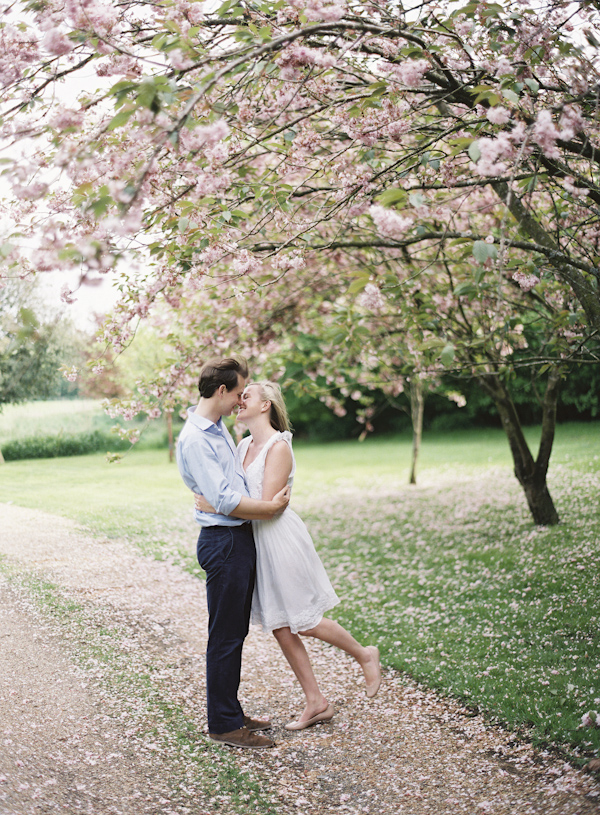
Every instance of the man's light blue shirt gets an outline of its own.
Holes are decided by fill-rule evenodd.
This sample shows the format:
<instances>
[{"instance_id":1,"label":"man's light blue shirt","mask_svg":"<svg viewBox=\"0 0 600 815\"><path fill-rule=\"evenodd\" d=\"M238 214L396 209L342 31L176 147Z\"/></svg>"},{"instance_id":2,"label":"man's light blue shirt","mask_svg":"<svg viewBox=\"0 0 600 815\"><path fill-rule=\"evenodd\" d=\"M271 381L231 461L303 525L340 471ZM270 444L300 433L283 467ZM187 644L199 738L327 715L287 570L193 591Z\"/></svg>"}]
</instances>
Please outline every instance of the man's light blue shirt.
<instances>
[{"instance_id":1,"label":"man's light blue shirt","mask_svg":"<svg viewBox=\"0 0 600 815\"><path fill-rule=\"evenodd\" d=\"M177 464L181 475L187 487L196 493L203 495L219 514L206 513L195 510L195 519L202 526L237 526L246 522L242 519L227 517L238 505L242 497L248 497L248 492L242 470L236 468L236 448L232 438L221 418L216 424L194 412L195 408L191 406L188 410L187 420L179 436L176 449Z\"/></svg>"}]
</instances>

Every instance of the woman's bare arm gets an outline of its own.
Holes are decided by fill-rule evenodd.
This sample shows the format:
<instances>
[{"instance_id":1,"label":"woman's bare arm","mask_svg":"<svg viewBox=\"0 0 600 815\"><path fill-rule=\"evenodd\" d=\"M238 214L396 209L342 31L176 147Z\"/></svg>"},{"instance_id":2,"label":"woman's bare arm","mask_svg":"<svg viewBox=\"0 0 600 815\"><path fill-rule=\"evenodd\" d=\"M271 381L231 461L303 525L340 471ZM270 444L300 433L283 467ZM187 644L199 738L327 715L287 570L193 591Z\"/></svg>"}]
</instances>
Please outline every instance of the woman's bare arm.
<instances>
[{"instance_id":1,"label":"woman's bare arm","mask_svg":"<svg viewBox=\"0 0 600 815\"><path fill-rule=\"evenodd\" d=\"M272 500L277 493L285 487L292 469L293 461L291 450L287 442L283 440L279 440L273 444L266 457L263 484L262 499L268 501Z\"/></svg>"},{"instance_id":2,"label":"woman's bare arm","mask_svg":"<svg viewBox=\"0 0 600 815\"><path fill-rule=\"evenodd\" d=\"M230 516L247 520L269 520L279 514L287 507L290 498L291 490L285 485L273 493L269 499L253 499L243 496L239 504L230 514ZM202 495L194 494L195 506L200 511L214 514L215 510Z\"/></svg>"}]
</instances>

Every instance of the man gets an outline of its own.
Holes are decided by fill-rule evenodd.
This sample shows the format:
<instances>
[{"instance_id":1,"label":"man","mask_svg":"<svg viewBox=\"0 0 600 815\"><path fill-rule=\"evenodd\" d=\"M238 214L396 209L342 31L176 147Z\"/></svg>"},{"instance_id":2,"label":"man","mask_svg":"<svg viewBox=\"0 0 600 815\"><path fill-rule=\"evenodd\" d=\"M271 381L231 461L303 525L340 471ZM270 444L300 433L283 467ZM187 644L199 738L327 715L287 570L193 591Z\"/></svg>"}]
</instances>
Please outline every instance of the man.
<instances>
[{"instance_id":1,"label":"man","mask_svg":"<svg viewBox=\"0 0 600 815\"><path fill-rule=\"evenodd\" d=\"M236 469L235 445L222 419L239 406L248 375L247 363L242 359L227 358L208 361L200 371L198 405L188 409L188 417L177 443L177 459L179 470L186 485L195 493L202 494L219 514L196 512L196 519L201 527L197 547L198 561L206 573L206 586L209 617L209 635L206 658L207 670L207 701L209 737L218 742L242 748L266 748L275 746L273 741L257 732L270 728L270 722L250 719L244 715L237 697L240 679L242 648L248 630L255 575L256 553L250 520L271 519L284 510L289 502L290 490L286 487L269 501L251 499L248 495L242 468Z\"/></svg>"}]
</instances>

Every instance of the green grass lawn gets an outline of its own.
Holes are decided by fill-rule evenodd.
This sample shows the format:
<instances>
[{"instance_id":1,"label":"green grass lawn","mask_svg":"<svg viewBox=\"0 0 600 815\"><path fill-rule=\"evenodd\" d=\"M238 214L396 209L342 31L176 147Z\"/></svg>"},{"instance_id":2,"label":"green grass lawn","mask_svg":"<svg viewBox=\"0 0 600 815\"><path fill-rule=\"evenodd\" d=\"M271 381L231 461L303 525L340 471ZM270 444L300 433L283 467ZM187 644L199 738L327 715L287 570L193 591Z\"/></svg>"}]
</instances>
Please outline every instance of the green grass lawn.
<instances>
[{"instance_id":1,"label":"green grass lawn","mask_svg":"<svg viewBox=\"0 0 600 815\"><path fill-rule=\"evenodd\" d=\"M4 405L0 414L0 443L9 440L42 434L86 432L111 423L110 419L103 414L100 400L56 400L33 402L22 405Z\"/></svg>"},{"instance_id":2,"label":"green grass lawn","mask_svg":"<svg viewBox=\"0 0 600 815\"><path fill-rule=\"evenodd\" d=\"M340 443L296 445L298 468L293 504L306 520L342 601L333 614L362 640L378 644L385 663L442 692L452 694L535 739L563 747L582 760L600 749L600 730L578 727L586 710L600 710L600 578L597 561L600 548L600 423L559 426L548 482L563 523L545 530L534 527L512 469L507 443L500 430L465 431L425 435L416 488L407 485L410 445L409 436ZM195 533L189 524L191 501L165 451L138 451L109 466L101 455L65 459L13 462L0 466L0 499L71 517L104 534L129 537L154 556L173 556L173 541ZM193 539L188 547L175 546L186 567L193 571ZM537 429L527 431L534 442Z\"/></svg>"}]
</instances>

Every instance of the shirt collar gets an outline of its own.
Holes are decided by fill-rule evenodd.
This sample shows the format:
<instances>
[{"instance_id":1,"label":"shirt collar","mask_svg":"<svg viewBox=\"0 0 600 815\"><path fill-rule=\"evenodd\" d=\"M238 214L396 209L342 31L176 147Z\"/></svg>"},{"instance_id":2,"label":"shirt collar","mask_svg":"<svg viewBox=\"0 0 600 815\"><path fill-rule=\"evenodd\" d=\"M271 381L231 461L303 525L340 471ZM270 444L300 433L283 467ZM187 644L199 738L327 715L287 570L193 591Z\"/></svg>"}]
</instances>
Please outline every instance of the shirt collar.
<instances>
[{"instance_id":1,"label":"shirt collar","mask_svg":"<svg viewBox=\"0 0 600 815\"><path fill-rule=\"evenodd\" d=\"M205 417L195 413L195 406L193 406L188 408L187 415L189 420L195 425L201 429L206 431L217 430L222 432L224 426L221 417L219 419L217 423L215 423Z\"/></svg>"}]
</instances>

